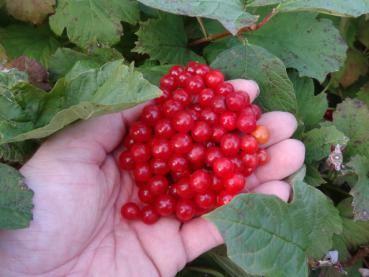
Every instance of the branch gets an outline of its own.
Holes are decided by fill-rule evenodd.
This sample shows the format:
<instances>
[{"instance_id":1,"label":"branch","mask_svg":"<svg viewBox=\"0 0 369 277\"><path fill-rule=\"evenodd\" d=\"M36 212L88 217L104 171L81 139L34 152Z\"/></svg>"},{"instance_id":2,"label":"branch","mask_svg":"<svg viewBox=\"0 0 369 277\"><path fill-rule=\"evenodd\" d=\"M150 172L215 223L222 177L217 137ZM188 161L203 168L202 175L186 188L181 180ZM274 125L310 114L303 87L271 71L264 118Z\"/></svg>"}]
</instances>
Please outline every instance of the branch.
<instances>
[{"instance_id":1,"label":"branch","mask_svg":"<svg viewBox=\"0 0 369 277\"><path fill-rule=\"evenodd\" d=\"M349 259L342 263L343 266L346 267L350 267L352 266L359 261L369 255L369 247L365 247L357 251L355 255L354 255Z\"/></svg>"},{"instance_id":2,"label":"branch","mask_svg":"<svg viewBox=\"0 0 369 277\"><path fill-rule=\"evenodd\" d=\"M273 18L277 13L278 12L276 8L272 8L274 9L260 22L259 23L244 27L240 29L236 35L237 36L239 36L244 33L258 30ZM232 33L231 33L227 31L220 33L208 36L208 37L203 38L193 41L188 45L193 46L205 43L223 38L230 36L232 36Z\"/></svg>"}]
</instances>

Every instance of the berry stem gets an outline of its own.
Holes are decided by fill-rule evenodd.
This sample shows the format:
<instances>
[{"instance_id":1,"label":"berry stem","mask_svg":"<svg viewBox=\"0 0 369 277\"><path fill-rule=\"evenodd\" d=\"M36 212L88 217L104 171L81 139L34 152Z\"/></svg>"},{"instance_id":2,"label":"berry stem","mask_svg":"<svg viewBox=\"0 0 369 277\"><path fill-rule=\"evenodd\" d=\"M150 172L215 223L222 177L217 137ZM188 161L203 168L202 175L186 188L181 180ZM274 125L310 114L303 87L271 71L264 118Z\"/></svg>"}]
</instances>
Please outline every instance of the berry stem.
<instances>
[{"instance_id":1,"label":"berry stem","mask_svg":"<svg viewBox=\"0 0 369 277\"><path fill-rule=\"evenodd\" d=\"M273 8L273 10L260 22L256 24L253 24L249 26L246 26L240 29L236 36L239 36L244 33L249 32L255 31L259 29L272 19L278 12L277 8ZM188 45L193 46L221 39L230 36L232 36L232 33L231 33L227 31L224 32L208 36L204 38L203 38L193 41Z\"/></svg>"},{"instance_id":2,"label":"berry stem","mask_svg":"<svg viewBox=\"0 0 369 277\"><path fill-rule=\"evenodd\" d=\"M207 36L209 36L203 21L201 17L196 17L197 20L200 26L202 32L205 39L209 37Z\"/></svg>"}]
</instances>

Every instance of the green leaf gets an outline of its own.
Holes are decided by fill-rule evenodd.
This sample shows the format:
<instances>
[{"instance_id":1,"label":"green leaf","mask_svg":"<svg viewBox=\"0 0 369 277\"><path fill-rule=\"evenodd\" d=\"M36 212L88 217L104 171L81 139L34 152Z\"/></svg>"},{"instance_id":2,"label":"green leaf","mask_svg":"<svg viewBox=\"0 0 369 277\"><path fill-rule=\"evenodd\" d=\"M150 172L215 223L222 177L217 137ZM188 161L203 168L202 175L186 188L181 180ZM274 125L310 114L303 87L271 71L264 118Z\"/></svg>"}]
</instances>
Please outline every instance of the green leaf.
<instances>
[{"instance_id":1,"label":"green leaf","mask_svg":"<svg viewBox=\"0 0 369 277\"><path fill-rule=\"evenodd\" d=\"M19 172L13 168L7 165L0 163L0 229L11 229L24 228L28 227L30 222L32 219L32 210L33 206L32 202L33 192L24 185L23 179Z\"/></svg>"},{"instance_id":2,"label":"green leaf","mask_svg":"<svg viewBox=\"0 0 369 277\"><path fill-rule=\"evenodd\" d=\"M325 113L328 107L328 103L327 98L325 92L315 96L314 93L314 84L312 79L308 78L302 78L298 77L297 73L293 71L289 76L294 86L294 90L296 95L298 108L298 117L304 122L304 126L307 131L315 127L322 120ZM314 107L313 109L310 107Z\"/></svg>"},{"instance_id":3,"label":"green leaf","mask_svg":"<svg viewBox=\"0 0 369 277\"><path fill-rule=\"evenodd\" d=\"M120 39L123 32L121 21L127 22L132 24L136 24L139 18L139 12L138 3L133 0L106 0L102 1L98 0L59 0L57 6L55 14L49 19L51 29L58 35L61 36L65 28L70 41L83 48L102 46L108 46L116 44Z\"/></svg>"},{"instance_id":4,"label":"green leaf","mask_svg":"<svg viewBox=\"0 0 369 277\"><path fill-rule=\"evenodd\" d=\"M247 34L246 36L249 42L263 47L280 58L289 67L296 68L299 72L301 76L306 76L315 78L322 82L328 73L338 71L345 60L347 47L339 33L330 20L326 19L316 19L317 14L306 13L279 14L273 18L270 22L258 30Z\"/></svg>"},{"instance_id":5,"label":"green leaf","mask_svg":"<svg viewBox=\"0 0 369 277\"><path fill-rule=\"evenodd\" d=\"M122 54L113 48L97 48L92 52L88 54L82 53L69 48L60 48L50 57L49 66L49 71L53 74L55 78L60 78L66 75L78 61L84 61L93 68L96 68L104 64L104 63L122 58Z\"/></svg>"},{"instance_id":6,"label":"green leaf","mask_svg":"<svg viewBox=\"0 0 369 277\"><path fill-rule=\"evenodd\" d=\"M369 108L369 82L365 84L360 90L357 95L357 98L364 102Z\"/></svg>"},{"instance_id":7,"label":"green leaf","mask_svg":"<svg viewBox=\"0 0 369 277\"><path fill-rule=\"evenodd\" d=\"M331 146L338 144L343 145L343 146L347 144L348 140L344 133L340 132L335 126L331 125L332 126L325 126L318 128L316 128L306 133L305 132L304 142L306 149L306 162L311 163L315 161L319 161L323 159L328 157L331 151Z\"/></svg>"},{"instance_id":8,"label":"green leaf","mask_svg":"<svg viewBox=\"0 0 369 277\"><path fill-rule=\"evenodd\" d=\"M240 28L251 25L257 21L258 17L250 14L245 11L241 0L215 0L211 1L205 0L179 0L175 1L171 0L140 0L138 1L148 6L168 12L182 15L203 17L217 20L221 22L225 28L229 30L234 36L238 32Z\"/></svg>"},{"instance_id":9,"label":"green leaf","mask_svg":"<svg viewBox=\"0 0 369 277\"><path fill-rule=\"evenodd\" d=\"M55 38L46 25L35 27L29 25L21 24L16 25L11 25L4 28L0 28L0 40L2 44L6 51L7 55L9 59L14 59L20 56L24 55L35 59L42 63L43 65L47 66L49 57L53 54L58 47L59 43Z\"/></svg>"},{"instance_id":10,"label":"green leaf","mask_svg":"<svg viewBox=\"0 0 369 277\"><path fill-rule=\"evenodd\" d=\"M212 67L217 68L223 71L229 79L243 78L255 80L259 85L261 92L258 98L258 102L262 107L266 111L281 110L296 113L297 107L297 103L296 98L291 81L290 81L286 72L286 69L282 61L261 47L253 45L246 45L248 46L239 45L224 51L215 59L211 65Z\"/></svg>"},{"instance_id":11,"label":"green leaf","mask_svg":"<svg viewBox=\"0 0 369 277\"><path fill-rule=\"evenodd\" d=\"M6 6L8 13L17 19L23 21L30 22L34 24L41 24L48 15L54 12L54 7L57 1L53 0L30 0L26 1L22 0L6 0Z\"/></svg>"},{"instance_id":12,"label":"green leaf","mask_svg":"<svg viewBox=\"0 0 369 277\"><path fill-rule=\"evenodd\" d=\"M341 104L337 105L336 110L333 115L333 123L336 127L339 130L346 134L350 138L350 142L349 142L345 151L345 156L350 157L357 154L364 156L369 156L369 110L365 103L359 100L346 98Z\"/></svg>"},{"instance_id":13,"label":"green leaf","mask_svg":"<svg viewBox=\"0 0 369 277\"><path fill-rule=\"evenodd\" d=\"M12 143L0 145L0 160L7 162L14 163L18 163L23 164L35 151L38 145L34 142L32 141L28 141L26 142L22 142Z\"/></svg>"},{"instance_id":14,"label":"green leaf","mask_svg":"<svg viewBox=\"0 0 369 277\"><path fill-rule=\"evenodd\" d=\"M174 15L166 14L161 13L158 18L152 19L140 23L140 28L137 33L138 39L136 43L136 47L132 51L142 54L148 54L152 60L157 60L161 63L176 64L185 64L190 61L194 60L204 62L204 59L189 49L187 47L187 40L182 17Z\"/></svg>"},{"instance_id":15,"label":"green leaf","mask_svg":"<svg viewBox=\"0 0 369 277\"><path fill-rule=\"evenodd\" d=\"M309 11L324 13L339 16L352 16L357 17L361 15L369 12L369 4L367 0L357 0L353 1L341 0L328 1L324 0L308 0L310 1L302 0L254 0L247 6L252 7L262 6L280 3L280 5L278 9L282 12Z\"/></svg>"},{"instance_id":16,"label":"green leaf","mask_svg":"<svg viewBox=\"0 0 369 277\"><path fill-rule=\"evenodd\" d=\"M204 216L216 225L223 237L226 243L229 257L248 273L275 277L282 276L308 276L307 257L319 258L332 246L332 237L334 233L340 233L342 229L341 220L337 211L330 200L318 190L301 182L297 182L294 186L294 199L292 203L286 204L276 197L257 194L245 194L237 196L231 203Z\"/></svg>"},{"instance_id":17,"label":"green leaf","mask_svg":"<svg viewBox=\"0 0 369 277\"><path fill-rule=\"evenodd\" d=\"M46 94L42 91L26 83L19 83L10 90L0 91L0 113L2 120L0 120L0 144L48 136L69 124L79 119L87 119L99 115L114 112L131 107L160 95L160 90L144 79L140 73L134 71L132 66L125 66L122 61L114 61L106 64L100 68L96 69L87 68L79 62L64 78L59 80L51 92Z\"/></svg>"},{"instance_id":18,"label":"green leaf","mask_svg":"<svg viewBox=\"0 0 369 277\"><path fill-rule=\"evenodd\" d=\"M346 247L350 249L358 247L362 245L365 245L369 243L369 221L360 221L354 220L352 204L352 198L347 198L339 203L337 207L340 213L342 219L343 227L342 237Z\"/></svg>"},{"instance_id":19,"label":"green leaf","mask_svg":"<svg viewBox=\"0 0 369 277\"><path fill-rule=\"evenodd\" d=\"M306 168L306 175L304 181L308 184L312 186L317 187L325 183L327 182L322 178L322 177L318 169L318 165L314 164L313 165L309 164Z\"/></svg>"},{"instance_id":20,"label":"green leaf","mask_svg":"<svg viewBox=\"0 0 369 277\"><path fill-rule=\"evenodd\" d=\"M357 155L353 157L347 165L353 169L358 177L356 184L355 183L350 192L353 197L353 203L352 201L354 215L355 219L360 220L369 220L369 174L369 159L366 157Z\"/></svg>"},{"instance_id":21,"label":"green leaf","mask_svg":"<svg viewBox=\"0 0 369 277\"><path fill-rule=\"evenodd\" d=\"M136 68L136 70L142 73L145 79L146 79L152 83L153 84L158 86L159 84L160 78L167 73L172 66L173 65L161 65L159 66L143 66Z\"/></svg>"}]
</instances>

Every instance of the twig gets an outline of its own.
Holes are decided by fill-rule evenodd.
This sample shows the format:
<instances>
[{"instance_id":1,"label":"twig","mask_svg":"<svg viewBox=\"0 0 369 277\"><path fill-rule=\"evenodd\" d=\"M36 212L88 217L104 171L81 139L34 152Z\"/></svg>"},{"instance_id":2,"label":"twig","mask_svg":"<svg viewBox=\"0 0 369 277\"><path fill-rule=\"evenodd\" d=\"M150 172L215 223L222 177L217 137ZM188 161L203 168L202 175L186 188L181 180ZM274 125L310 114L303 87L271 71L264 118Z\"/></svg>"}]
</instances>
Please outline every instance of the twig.
<instances>
[{"instance_id":1,"label":"twig","mask_svg":"<svg viewBox=\"0 0 369 277\"><path fill-rule=\"evenodd\" d=\"M342 265L345 267L350 267L352 266L360 260L369 255L369 247L365 247L357 251L355 255L354 255L349 259L343 262Z\"/></svg>"},{"instance_id":2,"label":"twig","mask_svg":"<svg viewBox=\"0 0 369 277\"><path fill-rule=\"evenodd\" d=\"M237 36L238 36L244 33L258 30L268 22L277 14L278 10L276 8L272 8L274 9L260 22L259 23L244 27L240 29L236 35ZM216 40L230 36L232 36L232 33L231 33L227 31L224 32L208 36L194 41L189 44L191 46L197 45Z\"/></svg>"}]
</instances>

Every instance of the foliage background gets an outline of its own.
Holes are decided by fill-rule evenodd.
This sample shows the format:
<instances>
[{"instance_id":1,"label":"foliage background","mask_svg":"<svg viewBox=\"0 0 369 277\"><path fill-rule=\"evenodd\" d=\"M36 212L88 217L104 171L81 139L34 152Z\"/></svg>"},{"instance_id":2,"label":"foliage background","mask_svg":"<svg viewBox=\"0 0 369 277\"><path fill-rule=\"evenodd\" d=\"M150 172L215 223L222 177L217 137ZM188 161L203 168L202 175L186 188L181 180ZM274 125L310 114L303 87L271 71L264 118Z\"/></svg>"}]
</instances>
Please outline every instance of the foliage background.
<instances>
[{"instance_id":1,"label":"foliage background","mask_svg":"<svg viewBox=\"0 0 369 277\"><path fill-rule=\"evenodd\" d=\"M237 197L230 205L217 210L205 216L216 224L224 236L227 246L210 251L186 267L178 276L341 276L340 269L341 265L349 276L360 276L359 268L368 268L369 218L369 60L369 0L309 0L197 0L138 0L44 0L0 0L0 180L0 229L26 228L32 218L32 191L26 188L17 170L32 154L46 137L75 121L123 109L155 97L161 93L156 86L160 77L174 64L184 64L192 60L208 63L224 72L228 78L255 79L262 90L258 101L264 111L279 110L292 112L297 117L299 124L295 137L303 141L307 149L305 167L287 180L293 185L294 194L291 203L286 204L273 197L260 195L245 195ZM343 167L337 170L326 164L332 149L337 144L343 146ZM328 250L339 250L339 262L333 266L320 268L316 262L322 259ZM218 34L222 34L222 39L214 39Z\"/></svg>"}]
</instances>

